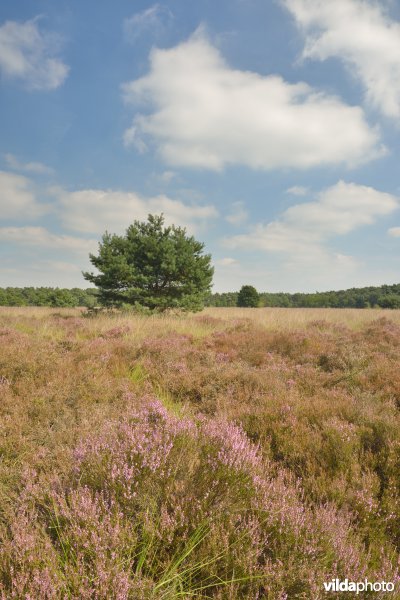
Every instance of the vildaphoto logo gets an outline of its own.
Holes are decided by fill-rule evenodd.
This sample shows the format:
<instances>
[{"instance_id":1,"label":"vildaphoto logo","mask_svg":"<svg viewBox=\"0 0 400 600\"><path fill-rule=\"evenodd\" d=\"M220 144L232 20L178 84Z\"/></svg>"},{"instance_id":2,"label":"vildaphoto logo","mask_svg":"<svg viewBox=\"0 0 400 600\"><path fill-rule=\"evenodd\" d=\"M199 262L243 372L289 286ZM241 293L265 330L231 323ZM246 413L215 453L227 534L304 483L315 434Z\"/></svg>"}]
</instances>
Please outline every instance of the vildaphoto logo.
<instances>
[{"instance_id":1,"label":"vildaphoto logo","mask_svg":"<svg viewBox=\"0 0 400 600\"><path fill-rule=\"evenodd\" d=\"M380 592L393 592L395 587L394 583L382 581L376 582L370 582L366 579L363 581L355 582L347 580L349 579L339 580L337 578L323 584L326 592L354 592L358 594L365 591Z\"/></svg>"}]
</instances>

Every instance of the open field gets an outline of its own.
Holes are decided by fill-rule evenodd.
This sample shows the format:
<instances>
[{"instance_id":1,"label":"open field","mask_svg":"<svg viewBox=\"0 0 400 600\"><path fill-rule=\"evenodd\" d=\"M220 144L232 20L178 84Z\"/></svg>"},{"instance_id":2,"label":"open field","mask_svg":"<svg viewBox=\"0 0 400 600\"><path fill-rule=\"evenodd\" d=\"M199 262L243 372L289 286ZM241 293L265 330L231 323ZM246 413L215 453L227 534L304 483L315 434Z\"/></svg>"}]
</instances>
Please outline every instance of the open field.
<instances>
[{"instance_id":1,"label":"open field","mask_svg":"<svg viewBox=\"0 0 400 600\"><path fill-rule=\"evenodd\" d=\"M400 311L313 309L209 309L197 315L156 317L117 315L84 318L81 309L0 308L0 594L2 599L165 599L206 597L220 599L317 599L327 597L322 584L334 578L394 582L397 591L391 594L370 593L371 598L400 598L399 558L400 536ZM335 598L352 597L339 591Z\"/></svg>"}]
</instances>

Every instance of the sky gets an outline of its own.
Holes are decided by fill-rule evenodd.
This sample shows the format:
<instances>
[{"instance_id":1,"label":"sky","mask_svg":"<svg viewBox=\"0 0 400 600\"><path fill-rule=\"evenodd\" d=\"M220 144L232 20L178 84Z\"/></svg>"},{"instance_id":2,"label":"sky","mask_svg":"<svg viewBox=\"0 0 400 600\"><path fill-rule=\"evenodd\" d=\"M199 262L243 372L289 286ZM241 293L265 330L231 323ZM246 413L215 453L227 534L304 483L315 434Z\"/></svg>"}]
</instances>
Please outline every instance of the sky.
<instances>
[{"instance_id":1,"label":"sky","mask_svg":"<svg viewBox=\"0 0 400 600\"><path fill-rule=\"evenodd\" d=\"M260 291L311 292L400 282L400 2L393 0L215 0L150 2L143 0L2 0L0 7L0 287L22 286L89 287L81 272L90 269L89 252L96 253L103 232L122 234L134 220L145 220L148 214L164 214L167 223L181 226L204 243L215 268L213 292L234 291L249 283Z\"/></svg>"}]
</instances>

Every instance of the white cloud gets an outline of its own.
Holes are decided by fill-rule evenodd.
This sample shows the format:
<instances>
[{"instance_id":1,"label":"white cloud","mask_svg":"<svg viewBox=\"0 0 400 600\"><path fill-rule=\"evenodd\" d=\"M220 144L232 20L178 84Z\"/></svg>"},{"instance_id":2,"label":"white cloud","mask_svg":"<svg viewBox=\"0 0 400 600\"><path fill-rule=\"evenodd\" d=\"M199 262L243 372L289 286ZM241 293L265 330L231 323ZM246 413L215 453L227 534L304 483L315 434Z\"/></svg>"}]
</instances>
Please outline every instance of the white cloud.
<instances>
[{"instance_id":1,"label":"white cloud","mask_svg":"<svg viewBox=\"0 0 400 600\"><path fill-rule=\"evenodd\" d=\"M286 193L297 196L305 196L308 192L308 188L301 186L292 186L286 190Z\"/></svg>"},{"instance_id":2,"label":"white cloud","mask_svg":"<svg viewBox=\"0 0 400 600\"><path fill-rule=\"evenodd\" d=\"M145 134L155 141L163 159L169 164L220 170L228 165L241 164L257 169L270 169L286 167L307 168L322 165L344 163L351 166L375 157L383 152L378 146L379 133L368 126L361 108L344 104L339 98L318 92L304 83L292 84L286 82L279 76L262 76L256 73L236 70L228 66L216 48L211 45L202 32L198 31L186 42L168 50L154 49L150 56L150 72L138 80L123 84L124 97L128 103L142 102L154 112L136 115L132 126L125 135L126 144Z\"/></svg>"},{"instance_id":3,"label":"white cloud","mask_svg":"<svg viewBox=\"0 0 400 600\"><path fill-rule=\"evenodd\" d=\"M237 265L239 264L237 260L231 257L226 257L216 261L216 264L223 266L232 266Z\"/></svg>"},{"instance_id":4,"label":"white cloud","mask_svg":"<svg viewBox=\"0 0 400 600\"><path fill-rule=\"evenodd\" d=\"M72 192L57 190L53 191L59 198L61 215L64 225L71 230L88 233L102 233L107 230L113 233L122 233L135 220L146 220L148 213L163 213L167 223L188 227L188 231L195 231L197 227L201 226L218 215L215 207L208 205L190 205L163 195L150 198L143 198L133 192L127 192L108 190L89 189Z\"/></svg>"},{"instance_id":5,"label":"white cloud","mask_svg":"<svg viewBox=\"0 0 400 600\"><path fill-rule=\"evenodd\" d=\"M89 261L83 262L82 257L74 257L78 264L61 260L49 260L44 258L38 249L33 259L21 252L19 256L15 256L9 267L0 266L1 277L2 285L15 287L34 286L66 287L68 288L75 287L86 288L89 284L84 279L82 275L82 269L87 269L91 267ZM27 247L26 252L31 252L32 248Z\"/></svg>"},{"instance_id":6,"label":"white cloud","mask_svg":"<svg viewBox=\"0 0 400 600\"><path fill-rule=\"evenodd\" d=\"M391 19L385 10L384 3L373 0L337 0L330 2L323 0L281 0L294 16L298 24L304 32L306 41L302 57L324 61L329 58L336 57L342 60L352 75L356 76L362 83L365 89L367 101L386 115L395 118L400 118L400 23Z\"/></svg>"},{"instance_id":7,"label":"white cloud","mask_svg":"<svg viewBox=\"0 0 400 600\"><path fill-rule=\"evenodd\" d=\"M46 206L38 203L33 185L30 179L24 176L2 171L0 171L0 219L19 219L34 218L44 214L47 210Z\"/></svg>"},{"instance_id":8,"label":"white cloud","mask_svg":"<svg viewBox=\"0 0 400 600\"><path fill-rule=\"evenodd\" d=\"M244 224L248 218L248 214L244 207L244 202L235 202L232 206L233 210L230 214L226 216L226 220L231 224L237 226Z\"/></svg>"},{"instance_id":9,"label":"white cloud","mask_svg":"<svg viewBox=\"0 0 400 600\"><path fill-rule=\"evenodd\" d=\"M122 137L123 141L125 147L134 146L139 153L143 154L147 152L148 148L147 144L141 139L140 134L136 125L132 125L132 126L125 130Z\"/></svg>"},{"instance_id":10,"label":"white cloud","mask_svg":"<svg viewBox=\"0 0 400 600\"><path fill-rule=\"evenodd\" d=\"M285 281L285 285L295 291L307 289L321 290L342 289L346 287L354 287L358 277L364 266L362 261L353 256L344 254L339 252L333 252L322 246L315 253L292 255L281 263L282 277Z\"/></svg>"},{"instance_id":11,"label":"white cloud","mask_svg":"<svg viewBox=\"0 0 400 600\"><path fill-rule=\"evenodd\" d=\"M81 254L87 254L96 250L98 241L73 237L66 235L60 235L52 233L43 227L31 227L4 227L0 228L0 238L3 242L7 242L27 246L35 246L53 250L51 251L64 250Z\"/></svg>"},{"instance_id":12,"label":"white cloud","mask_svg":"<svg viewBox=\"0 0 400 600\"><path fill-rule=\"evenodd\" d=\"M8 166L12 169L19 171L23 171L32 173L37 174L50 175L54 173L53 169L42 163L38 162L33 162L23 163L18 160L14 155L10 153L5 153L4 157Z\"/></svg>"},{"instance_id":13,"label":"white cloud","mask_svg":"<svg viewBox=\"0 0 400 600\"><path fill-rule=\"evenodd\" d=\"M123 25L124 34L127 41L133 42L141 35L150 31L156 34L160 32L173 17L173 15L169 8L163 5L157 3L149 8L134 14L130 17L125 19Z\"/></svg>"},{"instance_id":14,"label":"white cloud","mask_svg":"<svg viewBox=\"0 0 400 600\"><path fill-rule=\"evenodd\" d=\"M400 227L393 227L388 229L388 234L392 237L400 237Z\"/></svg>"},{"instance_id":15,"label":"white cloud","mask_svg":"<svg viewBox=\"0 0 400 600\"><path fill-rule=\"evenodd\" d=\"M174 171L166 170L160 175L160 179L163 183L168 184L177 177L177 175Z\"/></svg>"},{"instance_id":16,"label":"white cloud","mask_svg":"<svg viewBox=\"0 0 400 600\"><path fill-rule=\"evenodd\" d=\"M283 212L280 218L267 224L258 224L246 234L231 237L226 240L226 244L230 247L237 247L283 253L291 256L290 260L298 264L299 261L310 262L325 260L333 256L325 246L326 242L333 237L347 234L359 227L372 224L378 217L387 215L399 208L399 202L397 198L389 194L378 191L373 188L340 181L337 184L321 192L315 201L294 205ZM353 259L335 254L335 259L342 263Z\"/></svg>"},{"instance_id":17,"label":"white cloud","mask_svg":"<svg viewBox=\"0 0 400 600\"><path fill-rule=\"evenodd\" d=\"M65 81L70 68L56 56L59 40L56 35L42 32L38 29L37 18L23 23L8 20L0 28L0 70L4 76L21 80L30 88L36 90L52 90L57 88Z\"/></svg>"},{"instance_id":18,"label":"white cloud","mask_svg":"<svg viewBox=\"0 0 400 600\"><path fill-rule=\"evenodd\" d=\"M79 265L74 264L70 262L66 262L61 260L47 260L45 261L40 261L40 268L46 267L50 269L54 269L55 272L59 274L66 273L77 274L81 275L82 269Z\"/></svg>"}]
</instances>

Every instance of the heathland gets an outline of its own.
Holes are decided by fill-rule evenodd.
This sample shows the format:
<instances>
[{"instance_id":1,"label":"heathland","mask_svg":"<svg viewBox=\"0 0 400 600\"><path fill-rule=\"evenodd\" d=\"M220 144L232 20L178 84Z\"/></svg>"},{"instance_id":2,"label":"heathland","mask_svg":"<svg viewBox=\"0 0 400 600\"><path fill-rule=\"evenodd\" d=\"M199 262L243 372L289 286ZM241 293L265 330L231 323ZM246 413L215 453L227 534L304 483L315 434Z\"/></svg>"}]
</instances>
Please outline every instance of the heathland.
<instances>
[{"instance_id":1,"label":"heathland","mask_svg":"<svg viewBox=\"0 0 400 600\"><path fill-rule=\"evenodd\" d=\"M102 314L88 318L82 309L0 308L0 594L3 599L165 599L206 597L220 599L324 599L324 583L335 578L399 583L400 515L400 311L313 309L244 309L210 308L198 315L160 315Z\"/></svg>"}]
</instances>

